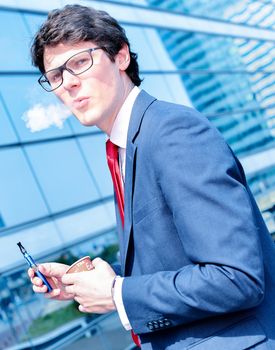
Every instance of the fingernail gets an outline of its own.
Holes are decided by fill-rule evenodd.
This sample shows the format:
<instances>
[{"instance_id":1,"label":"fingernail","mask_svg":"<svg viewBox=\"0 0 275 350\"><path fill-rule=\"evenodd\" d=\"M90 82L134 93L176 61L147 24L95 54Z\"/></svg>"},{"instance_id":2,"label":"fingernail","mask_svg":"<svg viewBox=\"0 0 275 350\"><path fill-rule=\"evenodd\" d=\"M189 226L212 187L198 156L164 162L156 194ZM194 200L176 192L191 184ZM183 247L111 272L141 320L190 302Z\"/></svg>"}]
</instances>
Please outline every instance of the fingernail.
<instances>
[{"instance_id":1,"label":"fingernail","mask_svg":"<svg viewBox=\"0 0 275 350\"><path fill-rule=\"evenodd\" d=\"M81 312L85 312L85 310L83 306L81 305L79 305L79 311Z\"/></svg>"}]
</instances>

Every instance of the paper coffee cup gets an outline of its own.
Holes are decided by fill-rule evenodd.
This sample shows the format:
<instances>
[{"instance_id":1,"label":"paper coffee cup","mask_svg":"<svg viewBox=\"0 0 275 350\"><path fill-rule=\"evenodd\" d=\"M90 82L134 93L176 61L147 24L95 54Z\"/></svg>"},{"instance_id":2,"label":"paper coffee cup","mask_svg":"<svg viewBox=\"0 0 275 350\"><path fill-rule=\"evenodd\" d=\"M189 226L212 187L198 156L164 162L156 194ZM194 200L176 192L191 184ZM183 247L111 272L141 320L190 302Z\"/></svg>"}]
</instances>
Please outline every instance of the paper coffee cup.
<instances>
[{"instance_id":1,"label":"paper coffee cup","mask_svg":"<svg viewBox=\"0 0 275 350\"><path fill-rule=\"evenodd\" d=\"M71 273L76 273L80 272L89 271L93 269L94 269L94 267L91 260L89 256L86 256L78 260L70 266L66 272L66 274Z\"/></svg>"}]
</instances>

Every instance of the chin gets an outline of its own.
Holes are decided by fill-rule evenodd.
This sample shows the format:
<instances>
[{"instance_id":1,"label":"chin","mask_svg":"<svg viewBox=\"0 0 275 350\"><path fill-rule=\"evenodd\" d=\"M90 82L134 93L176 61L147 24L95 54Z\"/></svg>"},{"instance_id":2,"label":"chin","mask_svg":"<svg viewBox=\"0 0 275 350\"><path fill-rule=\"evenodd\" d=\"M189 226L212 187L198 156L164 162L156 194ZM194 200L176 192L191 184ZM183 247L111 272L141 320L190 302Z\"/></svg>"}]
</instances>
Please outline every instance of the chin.
<instances>
[{"instance_id":1,"label":"chin","mask_svg":"<svg viewBox=\"0 0 275 350\"><path fill-rule=\"evenodd\" d=\"M94 126L95 124L94 120L90 118L87 116L83 115L79 115L75 114L76 117L81 124L85 126Z\"/></svg>"},{"instance_id":2,"label":"chin","mask_svg":"<svg viewBox=\"0 0 275 350\"><path fill-rule=\"evenodd\" d=\"M91 121L85 120L79 120L82 125L85 126L94 126L94 123L89 122Z\"/></svg>"}]
</instances>

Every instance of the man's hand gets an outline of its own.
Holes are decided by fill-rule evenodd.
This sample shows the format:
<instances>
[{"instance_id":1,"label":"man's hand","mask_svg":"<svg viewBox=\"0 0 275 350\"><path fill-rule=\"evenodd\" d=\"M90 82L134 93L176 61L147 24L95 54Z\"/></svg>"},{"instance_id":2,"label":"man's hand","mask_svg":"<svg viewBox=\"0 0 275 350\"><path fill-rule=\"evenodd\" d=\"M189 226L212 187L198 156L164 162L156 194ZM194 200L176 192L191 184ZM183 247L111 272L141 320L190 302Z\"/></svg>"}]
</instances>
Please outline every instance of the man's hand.
<instances>
[{"instance_id":1,"label":"man's hand","mask_svg":"<svg viewBox=\"0 0 275 350\"><path fill-rule=\"evenodd\" d=\"M45 296L52 299L59 300L69 300L74 298L74 295L66 293L64 289L64 286L61 281L61 278L65 273L69 266L64 264L58 263L45 263L38 266L40 272L44 274L53 289L49 294L47 291L47 286L43 284L43 282L40 278L36 276L34 270L31 268L29 268L28 273L30 279L33 285L34 292L39 293L46 293Z\"/></svg>"},{"instance_id":2,"label":"man's hand","mask_svg":"<svg viewBox=\"0 0 275 350\"><path fill-rule=\"evenodd\" d=\"M62 277L62 282L65 286L65 293L69 295L74 295L74 299L79 303L79 310L82 312L86 312L103 314L116 309L112 297L111 289L113 281L116 275L115 273L109 264L100 258L93 259L94 270L84 272L67 274Z\"/></svg>"}]
</instances>

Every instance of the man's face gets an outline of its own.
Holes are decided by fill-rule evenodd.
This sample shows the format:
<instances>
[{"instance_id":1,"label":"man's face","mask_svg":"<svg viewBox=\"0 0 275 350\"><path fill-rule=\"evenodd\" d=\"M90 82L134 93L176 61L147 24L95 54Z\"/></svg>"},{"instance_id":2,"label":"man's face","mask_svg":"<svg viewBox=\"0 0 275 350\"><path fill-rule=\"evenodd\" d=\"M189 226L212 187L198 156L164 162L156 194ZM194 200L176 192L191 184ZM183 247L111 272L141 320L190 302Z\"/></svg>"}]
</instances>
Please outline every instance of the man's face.
<instances>
[{"instance_id":1,"label":"man's face","mask_svg":"<svg viewBox=\"0 0 275 350\"><path fill-rule=\"evenodd\" d=\"M93 66L85 72L76 76L65 70L63 72L63 84L53 92L67 106L83 125L91 126L95 125L105 132L109 134L116 116L133 85L125 71L129 64L129 54L128 47L125 45L120 51L115 58L115 62L111 61L104 50L100 49L92 52L93 62ZM77 44L60 44L54 47L46 47L44 53L44 66L46 71L56 68L64 64L64 62L77 53L87 49L93 48L99 46L91 42L82 42Z\"/></svg>"}]
</instances>

